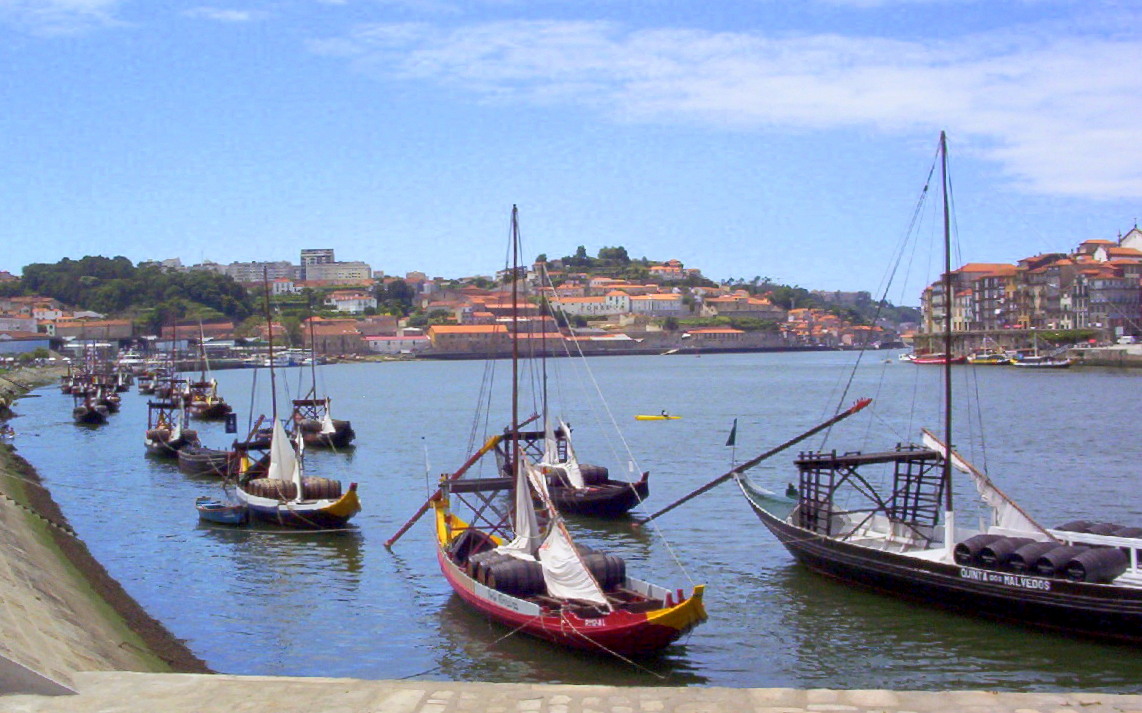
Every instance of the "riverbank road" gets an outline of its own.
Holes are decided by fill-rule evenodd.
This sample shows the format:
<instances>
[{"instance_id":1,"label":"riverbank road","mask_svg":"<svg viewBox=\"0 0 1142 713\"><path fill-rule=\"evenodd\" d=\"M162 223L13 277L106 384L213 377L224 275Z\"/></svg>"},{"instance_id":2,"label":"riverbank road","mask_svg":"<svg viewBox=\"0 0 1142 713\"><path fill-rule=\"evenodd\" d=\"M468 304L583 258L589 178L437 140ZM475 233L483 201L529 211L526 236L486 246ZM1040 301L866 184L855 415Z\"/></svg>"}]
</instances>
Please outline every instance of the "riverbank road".
<instances>
[{"instance_id":1,"label":"riverbank road","mask_svg":"<svg viewBox=\"0 0 1142 713\"><path fill-rule=\"evenodd\" d=\"M578 686L543 684L507 684L353 680L349 679L252 677L202 674L163 674L103 672L74 674L77 695L45 696L18 695L0 696L0 713L91 713L95 712L230 713L258 712L277 713L825 713L1067 713L1142 712L1142 696L1072 693L914 692L762 689Z\"/></svg>"}]
</instances>

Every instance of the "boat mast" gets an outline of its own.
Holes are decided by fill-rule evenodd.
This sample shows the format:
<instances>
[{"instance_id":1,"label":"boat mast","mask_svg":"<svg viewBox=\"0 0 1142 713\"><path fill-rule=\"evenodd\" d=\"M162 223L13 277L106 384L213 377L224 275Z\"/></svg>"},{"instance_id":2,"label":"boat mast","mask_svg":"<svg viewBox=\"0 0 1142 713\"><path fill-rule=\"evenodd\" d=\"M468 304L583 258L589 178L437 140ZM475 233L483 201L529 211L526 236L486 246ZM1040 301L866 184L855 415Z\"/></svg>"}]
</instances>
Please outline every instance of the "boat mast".
<instances>
[{"instance_id":1,"label":"boat mast","mask_svg":"<svg viewBox=\"0 0 1142 713\"><path fill-rule=\"evenodd\" d=\"M310 357L311 367L311 378L312 382L311 391L311 398L317 399L316 384L316 356L314 330L314 326L315 316L311 300L308 305L309 307L309 326L311 345L311 353Z\"/></svg>"},{"instance_id":2,"label":"boat mast","mask_svg":"<svg viewBox=\"0 0 1142 713\"><path fill-rule=\"evenodd\" d=\"M952 353L952 306L953 302L952 287L949 193L949 184L947 172L947 148L945 131L941 131L940 138L941 173L943 200L944 244L944 267L943 284L945 299L944 332L944 351L945 355L943 376L944 396L944 436L945 450L942 476L944 482L945 504L945 546L951 551L954 529L954 519L952 509L951 464L952 432L952 382L951 375Z\"/></svg>"},{"instance_id":3,"label":"boat mast","mask_svg":"<svg viewBox=\"0 0 1142 713\"><path fill-rule=\"evenodd\" d=\"M512 299L511 317L512 329L512 415L511 421L512 427L512 457L511 462L513 479L517 474L519 465L519 441L518 398L518 289L517 275L519 250L518 207L513 204L511 220L512 262L512 269L511 273L512 287L511 291Z\"/></svg>"},{"instance_id":4,"label":"boat mast","mask_svg":"<svg viewBox=\"0 0 1142 713\"><path fill-rule=\"evenodd\" d=\"M264 296L264 310L267 322L268 336L268 356L271 384L271 397L273 424L277 423L276 381L274 365L272 324L269 296L268 268L264 267L263 272Z\"/></svg>"}]
</instances>

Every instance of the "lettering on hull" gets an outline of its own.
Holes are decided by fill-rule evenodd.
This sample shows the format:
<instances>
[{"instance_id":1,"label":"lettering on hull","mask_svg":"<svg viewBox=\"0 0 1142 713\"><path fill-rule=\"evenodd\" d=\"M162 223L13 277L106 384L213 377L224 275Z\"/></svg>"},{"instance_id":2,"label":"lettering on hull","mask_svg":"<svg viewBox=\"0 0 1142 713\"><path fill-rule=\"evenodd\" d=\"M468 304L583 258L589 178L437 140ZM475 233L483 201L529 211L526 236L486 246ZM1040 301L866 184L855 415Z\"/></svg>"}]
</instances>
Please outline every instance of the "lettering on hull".
<instances>
[{"instance_id":1,"label":"lettering on hull","mask_svg":"<svg viewBox=\"0 0 1142 713\"><path fill-rule=\"evenodd\" d=\"M1011 588L1027 589L1045 591L1051 591L1051 580L1020 575L969 568L960 568L960 578L990 584L996 584Z\"/></svg>"}]
</instances>

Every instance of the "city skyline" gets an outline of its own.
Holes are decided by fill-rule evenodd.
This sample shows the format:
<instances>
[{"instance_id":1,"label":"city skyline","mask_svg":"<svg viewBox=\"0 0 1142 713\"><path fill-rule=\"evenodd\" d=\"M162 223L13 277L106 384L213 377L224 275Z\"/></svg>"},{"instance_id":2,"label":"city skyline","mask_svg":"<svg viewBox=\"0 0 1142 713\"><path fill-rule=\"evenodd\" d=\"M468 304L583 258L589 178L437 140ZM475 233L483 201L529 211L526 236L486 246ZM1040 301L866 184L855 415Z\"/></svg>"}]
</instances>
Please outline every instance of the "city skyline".
<instances>
[{"instance_id":1,"label":"city skyline","mask_svg":"<svg viewBox=\"0 0 1142 713\"><path fill-rule=\"evenodd\" d=\"M450 277L490 274L503 267L511 205L518 204L527 260L623 245L632 258L678 259L712 279L765 277L810 289L876 292L893 247L908 225L942 128L951 142L962 262L1012 262L1042 252L1067 252L1086 239L1113 239L1135 226L1142 194L1142 80L1130 66L1139 11L1127 3L1047 0L995 4L965 0L811 0L793 7L767 1L610 3L303 0L256 4L142 3L135 0L0 0L0 37L7 78L0 90L0 155L4 160L1 271L92 254L142 261L179 257L186 263L293 259L303 248L325 244L390 276L415 271ZM900 289L913 300L935 271Z\"/></svg>"}]
</instances>

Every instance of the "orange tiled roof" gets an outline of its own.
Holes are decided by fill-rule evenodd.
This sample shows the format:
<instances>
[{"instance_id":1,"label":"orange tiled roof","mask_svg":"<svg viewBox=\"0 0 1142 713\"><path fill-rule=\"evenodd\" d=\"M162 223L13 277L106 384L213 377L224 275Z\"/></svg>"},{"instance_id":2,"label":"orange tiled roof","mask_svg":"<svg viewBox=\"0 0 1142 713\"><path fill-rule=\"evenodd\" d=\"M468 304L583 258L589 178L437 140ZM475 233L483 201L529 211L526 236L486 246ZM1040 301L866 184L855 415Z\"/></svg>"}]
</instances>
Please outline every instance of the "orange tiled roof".
<instances>
[{"instance_id":1,"label":"orange tiled roof","mask_svg":"<svg viewBox=\"0 0 1142 713\"><path fill-rule=\"evenodd\" d=\"M492 325L432 325L429 330L438 334L475 334L498 333L507 333L506 327L500 324L494 324Z\"/></svg>"}]
</instances>

